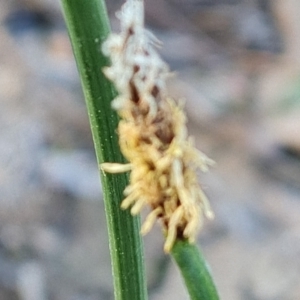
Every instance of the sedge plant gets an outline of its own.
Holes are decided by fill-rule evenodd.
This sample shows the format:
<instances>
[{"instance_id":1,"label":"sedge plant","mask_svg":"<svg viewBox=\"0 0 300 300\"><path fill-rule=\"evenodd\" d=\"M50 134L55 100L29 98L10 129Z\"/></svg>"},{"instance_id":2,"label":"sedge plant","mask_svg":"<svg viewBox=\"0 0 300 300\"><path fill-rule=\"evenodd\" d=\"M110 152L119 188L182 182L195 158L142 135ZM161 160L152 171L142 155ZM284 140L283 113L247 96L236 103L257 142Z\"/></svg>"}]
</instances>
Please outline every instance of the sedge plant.
<instances>
[{"instance_id":1,"label":"sedge plant","mask_svg":"<svg viewBox=\"0 0 300 300\"><path fill-rule=\"evenodd\" d=\"M212 217L213 215L208 202L197 181L196 172L197 168L205 171L212 161L201 152L194 148L192 139L188 136L185 124L186 120L182 107L168 95L165 86L165 81L169 74L167 65L159 58L154 46L158 41L144 29L144 13L142 0L128 0L118 15L121 21L121 31L119 35L109 33L109 25L104 0L61 0L64 14L85 97L103 188L114 281L115 299L133 300L138 299L142 300L147 299L146 285L143 256L143 245L140 232L147 233L156 221L160 221L166 238L164 247L164 251L173 257L180 270L191 299L198 300L218 300L218 295L205 261L195 243L196 236L203 216ZM149 206L150 212L141 229L138 214L144 206Z\"/></svg>"}]
</instances>

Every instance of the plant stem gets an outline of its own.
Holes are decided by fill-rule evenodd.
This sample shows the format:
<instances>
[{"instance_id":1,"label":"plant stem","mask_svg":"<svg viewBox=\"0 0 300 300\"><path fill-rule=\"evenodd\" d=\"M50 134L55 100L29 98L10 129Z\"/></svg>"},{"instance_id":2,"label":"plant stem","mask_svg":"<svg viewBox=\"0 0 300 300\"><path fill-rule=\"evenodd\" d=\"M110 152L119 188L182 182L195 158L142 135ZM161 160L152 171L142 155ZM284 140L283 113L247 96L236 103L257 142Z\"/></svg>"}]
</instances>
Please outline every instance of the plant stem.
<instances>
[{"instance_id":1,"label":"plant stem","mask_svg":"<svg viewBox=\"0 0 300 300\"><path fill-rule=\"evenodd\" d=\"M111 108L111 101L117 94L112 85L105 77L102 72L102 68L109 64L109 60L101 54L101 44L106 39L110 29L105 5L103 0L61 0L64 14L76 61L86 102L96 153L98 164L105 162L124 162L124 158L120 153L116 131L118 120L116 113ZM126 174L111 175L101 172L101 177L104 194L105 207L107 220L115 290L115 300L142 300L147 299L143 260L143 247L140 235L140 221L138 217L132 217L129 211L121 211L120 204L123 197L123 191L129 182Z\"/></svg>"},{"instance_id":2,"label":"plant stem","mask_svg":"<svg viewBox=\"0 0 300 300\"><path fill-rule=\"evenodd\" d=\"M171 253L180 270L182 276L184 280L190 296L190 300L219 300L218 294L209 270L208 266L205 261L199 248L195 245L191 244L187 241L183 240L177 240L172 248Z\"/></svg>"}]
</instances>

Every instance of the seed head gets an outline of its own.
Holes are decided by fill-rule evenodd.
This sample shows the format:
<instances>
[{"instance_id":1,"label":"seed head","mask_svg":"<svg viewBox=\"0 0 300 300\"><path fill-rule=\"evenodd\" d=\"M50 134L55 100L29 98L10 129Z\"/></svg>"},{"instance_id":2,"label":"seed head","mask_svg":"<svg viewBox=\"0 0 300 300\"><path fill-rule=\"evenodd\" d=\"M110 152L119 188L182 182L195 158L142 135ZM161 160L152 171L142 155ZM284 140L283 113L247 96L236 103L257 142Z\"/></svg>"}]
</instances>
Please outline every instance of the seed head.
<instances>
[{"instance_id":1,"label":"seed head","mask_svg":"<svg viewBox=\"0 0 300 300\"><path fill-rule=\"evenodd\" d=\"M187 238L192 244L195 240L199 228L205 215L209 218L213 217L208 201L198 182L196 173L198 168L204 171L214 162L194 147L192 138L188 136L186 126L186 118L181 105L177 104L168 94L166 90L166 80L170 75L168 67L162 60L155 49L160 42L144 28L144 16L143 0L129 0L123 6L121 10L117 15L121 22L121 33L111 35L103 45L103 52L111 58L111 66L104 69L104 73L115 85L120 95L112 103L112 107L117 111L121 118L118 129L120 149L130 164L103 163L101 166L104 171L113 173L131 171L130 178L130 183L124 191L125 198L120 206L124 209L131 208L131 213L136 216L144 206L148 206L151 210L144 222L141 231L143 235L149 232L157 219L161 221L166 237L164 248L165 252L169 252L177 238Z\"/></svg>"}]
</instances>

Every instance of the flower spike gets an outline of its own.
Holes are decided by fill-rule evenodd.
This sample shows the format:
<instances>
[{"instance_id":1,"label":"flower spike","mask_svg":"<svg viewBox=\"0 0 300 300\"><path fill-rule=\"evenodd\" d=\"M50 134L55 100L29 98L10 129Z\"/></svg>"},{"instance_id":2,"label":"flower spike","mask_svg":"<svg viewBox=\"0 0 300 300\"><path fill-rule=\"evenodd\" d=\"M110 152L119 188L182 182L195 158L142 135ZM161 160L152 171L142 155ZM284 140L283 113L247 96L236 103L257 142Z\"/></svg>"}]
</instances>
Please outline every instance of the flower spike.
<instances>
[{"instance_id":1,"label":"flower spike","mask_svg":"<svg viewBox=\"0 0 300 300\"><path fill-rule=\"evenodd\" d=\"M131 171L130 178L130 184L124 192L126 196L121 205L125 209L130 207L133 215L138 214L144 206L148 206L151 210L142 227L142 234L149 232L156 220L160 220L166 235L166 241L164 247L166 253L170 252L176 239L185 238L193 244L204 216L212 218L213 214L208 201L198 182L196 173L198 169L205 171L214 162L194 147L192 138L188 137L186 126L186 117L182 109L182 105L178 105L168 94L166 88L166 80L170 75L169 69L166 63L162 61L155 48L159 42L144 27L144 13L143 0L129 0L123 6L121 10L117 15L121 22L121 33L111 35L103 45L103 52L111 58L111 65L103 70L105 74L115 85L119 94L117 98L113 100L112 107L116 109L121 118L118 129L120 149L130 164L123 164L105 163L101 165L103 171L113 173Z\"/></svg>"}]
</instances>

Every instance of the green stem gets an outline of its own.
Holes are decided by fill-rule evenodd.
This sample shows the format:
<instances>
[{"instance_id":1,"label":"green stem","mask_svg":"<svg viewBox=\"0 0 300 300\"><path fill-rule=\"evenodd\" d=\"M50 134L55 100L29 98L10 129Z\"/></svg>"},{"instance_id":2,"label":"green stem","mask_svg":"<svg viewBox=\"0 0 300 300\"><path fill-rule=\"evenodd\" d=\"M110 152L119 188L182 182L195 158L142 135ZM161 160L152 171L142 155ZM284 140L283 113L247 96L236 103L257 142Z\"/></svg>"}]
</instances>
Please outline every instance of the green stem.
<instances>
[{"instance_id":1,"label":"green stem","mask_svg":"<svg viewBox=\"0 0 300 300\"><path fill-rule=\"evenodd\" d=\"M171 253L179 268L182 276L184 280L190 296L190 300L217 300L219 299L217 291L205 260L202 255L201 251L196 247L198 246L188 243L187 241L177 240L171 251Z\"/></svg>"},{"instance_id":2,"label":"green stem","mask_svg":"<svg viewBox=\"0 0 300 300\"><path fill-rule=\"evenodd\" d=\"M116 131L118 120L116 113L111 110L111 100L115 97L116 93L112 85L105 77L101 69L109 63L108 59L101 54L101 44L106 39L110 29L105 5L103 0L61 0L64 14L76 61L86 102L98 163L107 162L125 162L120 152ZM140 235L140 222L139 218L131 216L129 211L120 211L120 203L123 197L123 191L128 183L127 174L112 175L101 172L101 177L104 194L105 207L108 226L110 247L114 279L115 299L132 300L147 300L143 260L143 247Z\"/></svg>"}]
</instances>

